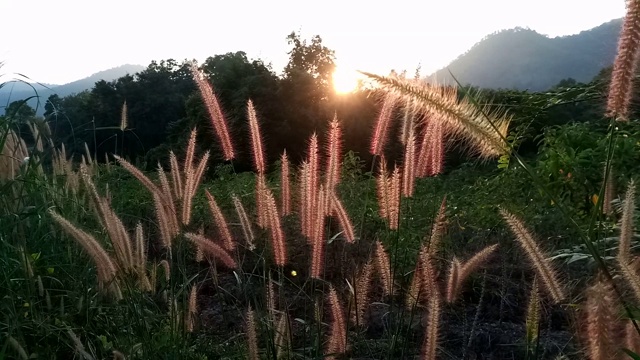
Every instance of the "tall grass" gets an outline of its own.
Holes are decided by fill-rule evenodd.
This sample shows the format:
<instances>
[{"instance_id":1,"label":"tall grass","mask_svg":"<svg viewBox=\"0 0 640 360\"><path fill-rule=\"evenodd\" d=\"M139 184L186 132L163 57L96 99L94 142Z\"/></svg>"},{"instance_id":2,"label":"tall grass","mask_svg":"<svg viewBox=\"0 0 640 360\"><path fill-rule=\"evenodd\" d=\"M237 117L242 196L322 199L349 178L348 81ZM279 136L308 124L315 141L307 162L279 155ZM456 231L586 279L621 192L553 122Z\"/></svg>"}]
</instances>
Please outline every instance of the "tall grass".
<instances>
[{"instance_id":1,"label":"tall grass","mask_svg":"<svg viewBox=\"0 0 640 360\"><path fill-rule=\"evenodd\" d=\"M495 264L527 260L526 266L509 264L520 273L512 311L522 335L512 354L541 359L548 350L541 325L559 321L580 336L566 352L551 354L602 359L638 351L640 333L632 316L640 297L639 258L634 254L635 186L631 180L619 210L620 226L616 257L605 257L595 245L604 223L612 219L611 158L619 131L611 119L603 184L588 228L581 227L566 206L556 201L565 225L577 228L597 266L590 271L591 279L577 278L549 256L550 245L538 239L512 202L490 209L499 239L480 239L479 244L447 234L449 229L474 226L459 220L452 190L444 199L431 187L442 179L445 143L453 139L462 140L472 154L487 163L500 156L512 156L539 191L557 200L536 173L514 152L507 138L511 115L479 106L475 97L459 97L456 89L402 78L367 74L378 83L382 106L369 147L376 160L373 171L357 182L345 182L342 177L345 170L340 118L331 119L328 134L312 134L306 157L297 169L283 152L279 174L268 174L258 114L249 100L247 118L256 175L234 174L232 183L203 181L210 153L196 154L196 129L192 130L183 160L169 152L170 167L147 175L123 158L114 156L119 166L97 163L88 150L78 161L48 140L46 130L35 135L33 144L26 144L12 124L0 124L0 185L3 189L0 230L0 281L7 294L0 300L3 316L0 325L3 342L0 354L24 359L51 355L63 358L270 358L393 358L419 356L424 359L469 357L476 337L482 330L481 313L495 295L492 284L510 282ZM214 90L194 64L192 70L226 160L231 161L236 153ZM384 157L394 109L404 111L402 160L392 164ZM610 97L623 97L623 83L624 76L614 77ZM143 211L135 214L119 211L130 196ZM624 75L636 61L620 61L616 71ZM623 117L627 110L617 105L607 114ZM120 130L126 129L126 104L122 107ZM622 33L621 53L631 45L622 44L631 35ZM483 273L479 294L476 290L480 269ZM471 325L464 313L474 309ZM510 299L500 298L500 309ZM449 330L461 323L459 332ZM638 12L630 7L629 18Z\"/></svg>"}]
</instances>

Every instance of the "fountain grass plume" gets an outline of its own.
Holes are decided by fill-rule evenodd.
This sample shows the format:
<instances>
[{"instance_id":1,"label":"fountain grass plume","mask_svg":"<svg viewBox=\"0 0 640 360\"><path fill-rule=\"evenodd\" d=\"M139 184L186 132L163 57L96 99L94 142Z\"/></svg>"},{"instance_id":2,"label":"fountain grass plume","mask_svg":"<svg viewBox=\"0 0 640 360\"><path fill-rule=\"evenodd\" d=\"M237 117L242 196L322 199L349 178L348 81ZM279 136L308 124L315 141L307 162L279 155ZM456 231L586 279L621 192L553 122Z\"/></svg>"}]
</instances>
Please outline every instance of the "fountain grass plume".
<instances>
[{"instance_id":1,"label":"fountain grass plume","mask_svg":"<svg viewBox=\"0 0 640 360\"><path fill-rule=\"evenodd\" d=\"M445 127L448 135L457 136L465 140L478 157L488 159L508 153L509 147L505 140L511 118L504 111L498 110L481 109L476 107L465 98L458 100L457 88L433 85L423 82L392 77L387 77L364 72L364 75L375 80L379 84L382 91L388 96L392 96L406 103L411 103L415 104L419 112L442 123Z\"/></svg>"},{"instance_id":2,"label":"fountain grass plume","mask_svg":"<svg viewBox=\"0 0 640 360\"><path fill-rule=\"evenodd\" d=\"M210 116L213 127L221 145L224 159L229 160L235 158L235 154L232 142L229 133L225 117L219 104L217 97L202 71L201 71L194 62L190 68L192 76L196 84L204 102L206 108Z\"/></svg>"},{"instance_id":3,"label":"fountain grass plume","mask_svg":"<svg viewBox=\"0 0 640 360\"><path fill-rule=\"evenodd\" d=\"M626 13L619 38L618 51L613 66L605 116L613 117L616 116L618 120L624 121L628 121L628 114L633 93L633 84L636 72L638 62L640 46L640 0L626 0Z\"/></svg>"},{"instance_id":4,"label":"fountain grass plume","mask_svg":"<svg viewBox=\"0 0 640 360\"><path fill-rule=\"evenodd\" d=\"M509 226L517 241L525 252L544 287L554 303L558 303L566 298L566 293L559 279L559 276L545 252L539 246L521 220L514 215L501 208L500 213Z\"/></svg>"}]
</instances>

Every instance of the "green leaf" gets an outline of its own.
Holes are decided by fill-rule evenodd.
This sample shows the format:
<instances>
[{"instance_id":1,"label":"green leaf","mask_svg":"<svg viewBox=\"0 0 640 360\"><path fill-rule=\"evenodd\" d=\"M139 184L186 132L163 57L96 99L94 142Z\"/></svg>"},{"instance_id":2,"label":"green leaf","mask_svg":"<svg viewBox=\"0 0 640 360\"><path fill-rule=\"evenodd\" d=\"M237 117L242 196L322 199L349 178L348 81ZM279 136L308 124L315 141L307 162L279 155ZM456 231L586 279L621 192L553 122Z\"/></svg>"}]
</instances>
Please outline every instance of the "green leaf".
<instances>
[{"instance_id":1,"label":"green leaf","mask_svg":"<svg viewBox=\"0 0 640 360\"><path fill-rule=\"evenodd\" d=\"M101 335L97 337L100 341L104 349L107 350L111 349L113 346L112 342L110 342L108 341L106 336L105 335Z\"/></svg>"},{"instance_id":2,"label":"green leaf","mask_svg":"<svg viewBox=\"0 0 640 360\"><path fill-rule=\"evenodd\" d=\"M635 360L640 360L640 355L637 354L625 348L621 349L631 358Z\"/></svg>"}]
</instances>

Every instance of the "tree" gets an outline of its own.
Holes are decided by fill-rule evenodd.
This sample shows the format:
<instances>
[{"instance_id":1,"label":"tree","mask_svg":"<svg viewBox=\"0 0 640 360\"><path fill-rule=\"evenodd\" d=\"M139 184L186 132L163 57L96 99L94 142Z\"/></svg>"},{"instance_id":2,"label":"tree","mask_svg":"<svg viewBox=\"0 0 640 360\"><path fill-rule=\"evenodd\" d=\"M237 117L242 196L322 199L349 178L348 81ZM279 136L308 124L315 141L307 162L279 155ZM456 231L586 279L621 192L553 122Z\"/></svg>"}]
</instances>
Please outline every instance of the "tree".
<instances>
[{"instance_id":1,"label":"tree","mask_svg":"<svg viewBox=\"0 0 640 360\"><path fill-rule=\"evenodd\" d=\"M120 111L123 101L127 101L129 120L130 125L125 144L131 153L138 156L147 154L150 149L163 145L167 140L168 130L171 124L186 116L185 103L188 97L196 90L186 61L180 63L172 59L158 61L154 61L143 71L137 74L130 83L127 79L120 78L116 84L117 91L122 95L115 114L118 122L120 118ZM156 164L156 159L147 158L147 165L153 168Z\"/></svg>"},{"instance_id":2,"label":"tree","mask_svg":"<svg viewBox=\"0 0 640 360\"><path fill-rule=\"evenodd\" d=\"M321 37L318 35L313 36L311 40L311 44L308 45L306 40L301 40L300 35L293 32L287 36L288 45L294 45L288 55L290 56L289 61L284 70L285 78L293 78L305 74L312 77L315 81L314 83L319 89L321 93L327 94L331 91L332 81L332 77L335 70L335 52L323 45Z\"/></svg>"},{"instance_id":3,"label":"tree","mask_svg":"<svg viewBox=\"0 0 640 360\"><path fill-rule=\"evenodd\" d=\"M251 159L248 142L249 138L245 108L250 98L256 107L261 125L270 129L265 148L268 157L272 156L280 149L277 134L282 121L282 113L278 93L279 80L273 71L260 60L249 60L244 52L240 51L233 53L228 53L207 58L202 67L214 89L226 118L238 155L233 165L238 169L242 169L245 163L249 169ZM210 118L204 107L200 94L196 92L186 100L186 117L175 123L170 125L169 144L177 144L184 143L188 138L190 130L196 126L199 130L198 144L207 144L207 149L212 150L213 160L222 161L217 156L218 142L210 130Z\"/></svg>"},{"instance_id":4,"label":"tree","mask_svg":"<svg viewBox=\"0 0 640 360\"><path fill-rule=\"evenodd\" d=\"M195 89L187 64L171 60L154 61L143 71L134 75L127 75L110 82L102 81L96 82L91 90L63 98L51 95L45 106L45 115L50 122L53 133L57 135L58 142L64 141L69 153L84 153L84 142L103 159L105 153L117 153L135 161L137 157L147 156L150 150L165 144L169 125L185 117L185 102ZM125 101L127 102L128 125L124 131L120 130L121 110ZM158 158L147 161L148 167L154 167Z\"/></svg>"},{"instance_id":5,"label":"tree","mask_svg":"<svg viewBox=\"0 0 640 360\"><path fill-rule=\"evenodd\" d=\"M34 118L36 114L35 110L30 106L29 106L25 100L20 100L12 102L6 107L5 112L6 119L18 123L25 123L30 120Z\"/></svg>"},{"instance_id":6,"label":"tree","mask_svg":"<svg viewBox=\"0 0 640 360\"><path fill-rule=\"evenodd\" d=\"M579 83L573 78L569 77L569 78L562 79L559 83L552 88L552 89L556 89L572 87L577 85Z\"/></svg>"},{"instance_id":7,"label":"tree","mask_svg":"<svg viewBox=\"0 0 640 360\"><path fill-rule=\"evenodd\" d=\"M284 76L281 83L279 95L284 107L285 119L284 128L289 130L290 154L301 153L306 146L306 141L312 132L324 133L324 127L333 115L332 100L334 93L332 87L332 78L335 67L335 61L334 51L324 46L321 37L317 35L312 37L310 45L298 35L292 32L287 38L288 44L293 46L289 54L289 61L284 70Z\"/></svg>"},{"instance_id":8,"label":"tree","mask_svg":"<svg viewBox=\"0 0 640 360\"><path fill-rule=\"evenodd\" d=\"M84 153L84 142L90 145L93 144L92 117L91 101L91 93L88 89L82 92L61 98L56 94L50 95L45 104L45 119L49 124L54 142L58 146L64 142L68 154L75 153Z\"/></svg>"},{"instance_id":9,"label":"tree","mask_svg":"<svg viewBox=\"0 0 640 360\"><path fill-rule=\"evenodd\" d=\"M56 115L61 107L62 99L56 94L54 94L49 96L44 106L45 111L44 113L44 117L47 118Z\"/></svg>"}]
</instances>

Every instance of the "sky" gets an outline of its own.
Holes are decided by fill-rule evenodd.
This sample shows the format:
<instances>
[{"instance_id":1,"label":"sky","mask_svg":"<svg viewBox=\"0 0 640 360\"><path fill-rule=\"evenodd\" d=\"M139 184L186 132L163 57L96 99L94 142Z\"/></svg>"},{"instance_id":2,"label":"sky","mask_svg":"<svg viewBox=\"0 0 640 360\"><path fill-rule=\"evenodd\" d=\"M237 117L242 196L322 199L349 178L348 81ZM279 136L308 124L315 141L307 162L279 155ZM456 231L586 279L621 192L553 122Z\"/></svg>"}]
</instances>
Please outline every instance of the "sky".
<instances>
[{"instance_id":1,"label":"sky","mask_svg":"<svg viewBox=\"0 0 640 360\"><path fill-rule=\"evenodd\" d=\"M51 84L63 84L86 77L94 73L128 63L146 66L153 60L170 59L196 59L202 63L208 56L244 50L250 59L260 58L279 74L287 62L289 46L285 37L294 30L307 40L316 34L321 36L324 45L335 51L337 68L344 73L359 70L386 74L392 69L414 71L419 63L425 75L443 67L490 33L519 26L532 29L551 37L575 34L624 15L625 0L397 0L391 1L327 0L320 1L288 0L173 1L153 0L116 0L104 1L82 0L0 0L0 25L3 29L0 43L1 81L15 73L21 73L36 81Z\"/></svg>"}]
</instances>

